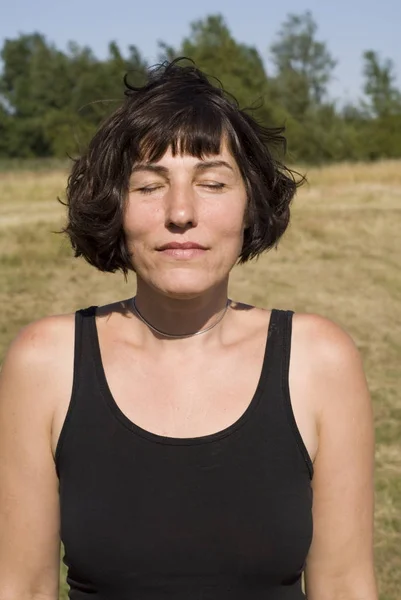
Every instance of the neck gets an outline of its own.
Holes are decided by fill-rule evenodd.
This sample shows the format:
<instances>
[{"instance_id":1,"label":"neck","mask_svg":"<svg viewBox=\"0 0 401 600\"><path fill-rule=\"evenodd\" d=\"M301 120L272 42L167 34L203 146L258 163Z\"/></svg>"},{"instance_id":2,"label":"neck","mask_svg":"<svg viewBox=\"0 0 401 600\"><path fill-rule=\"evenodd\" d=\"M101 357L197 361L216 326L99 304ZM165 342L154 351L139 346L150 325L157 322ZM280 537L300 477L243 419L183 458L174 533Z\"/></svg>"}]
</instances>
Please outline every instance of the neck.
<instances>
[{"instance_id":1,"label":"neck","mask_svg":"<svg viewBox=\"0 0 401 600\"><path fill-rule=\"evenodd\" d=\"M182 298L173 297L158 293L142 285L138 280L137 292L133 309L139 319L146 321L150 333L154 336L169 339L178 339L192 337L207 329L212 334L224 318L224 314L228 303L227 292L227 286L222 286L218 289L210 290L205 293L190 297ZM152 330L152 326L157 331Z\"/></svg>"}]
</instances>

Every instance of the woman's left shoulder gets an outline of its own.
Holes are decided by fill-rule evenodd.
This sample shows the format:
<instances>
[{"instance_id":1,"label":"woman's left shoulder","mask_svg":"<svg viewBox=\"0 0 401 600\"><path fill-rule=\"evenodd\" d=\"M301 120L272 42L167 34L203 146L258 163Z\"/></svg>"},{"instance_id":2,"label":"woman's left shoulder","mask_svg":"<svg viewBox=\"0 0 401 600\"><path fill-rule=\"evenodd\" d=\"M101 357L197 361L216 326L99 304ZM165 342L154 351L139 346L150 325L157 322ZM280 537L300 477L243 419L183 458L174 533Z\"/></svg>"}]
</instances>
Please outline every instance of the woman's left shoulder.
<instances>
[{"instance_id":1,"label":"woman's left shoulder","mask_svg":"<svg viewBox=\"0 0 401 600\"><path fill-rule=\"evenodd\" d=\"M333 320L317 314L294 313L293 317L292 340L298 363L309 380L309 388L316 404L317 412L321 412L334 417L344 411L344 416L350 411L370 411L371 402L361 354L352 336L344 327Z\"/></svg>"},{"instance_id":2,"label":"woman's left shoulder","mask_svg":"<svg viewBox=\"0 0 401 600\"><path fill-rule=\"evenodd\" d=\"M328 366L340 366L343 362L360 361L360 354L356 342L350 333L347 329L337 322L319 314L307 313L293 313L293 320L292 333L293 337L304 350L308 352L309 356L313 356L320 364Z\"/></svg>"}]
</instances>

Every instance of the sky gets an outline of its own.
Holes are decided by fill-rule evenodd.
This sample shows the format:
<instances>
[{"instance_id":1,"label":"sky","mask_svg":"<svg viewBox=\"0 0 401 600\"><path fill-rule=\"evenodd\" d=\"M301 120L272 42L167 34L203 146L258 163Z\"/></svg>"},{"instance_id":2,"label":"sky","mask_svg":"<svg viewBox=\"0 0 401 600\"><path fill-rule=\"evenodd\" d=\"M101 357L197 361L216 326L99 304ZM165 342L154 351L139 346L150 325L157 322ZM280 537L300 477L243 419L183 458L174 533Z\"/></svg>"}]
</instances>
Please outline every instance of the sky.
<instances>
[{"instance_id":1,"label":"sky","mask_svg":"<svg viewBox=\"0 0 401 600\"><path fill-rule=\"evenodd\" d=\"M266 0L254 0L250 2L235 0L205 0L201 1L165 0L140 1L132 0L14 0L7 2L7 8L4 0L0 21L0 46L8 39L13 39L21 33L39 32L64 51L69 40L89 46L99 58L105 58L109 41L116 40L123 52L132 44L136 45L144 56L152 63L158 62L158 39L176 47L189 32L189 23L215 13L222 14L232 34L237 41L256 47L265 62L268 74L273 72L268 50L287 15L291 13L300 14L309 9L318 26L317 39L326 43L333 57L338 61L329 90L330 96L343 102L356 100L362 96L362 54L364 50L373 49L383 58L391 58L395 64L398 84L401 88L401 0L308 0L293 0L270 2Z\"/></svg>"}]
</instances>

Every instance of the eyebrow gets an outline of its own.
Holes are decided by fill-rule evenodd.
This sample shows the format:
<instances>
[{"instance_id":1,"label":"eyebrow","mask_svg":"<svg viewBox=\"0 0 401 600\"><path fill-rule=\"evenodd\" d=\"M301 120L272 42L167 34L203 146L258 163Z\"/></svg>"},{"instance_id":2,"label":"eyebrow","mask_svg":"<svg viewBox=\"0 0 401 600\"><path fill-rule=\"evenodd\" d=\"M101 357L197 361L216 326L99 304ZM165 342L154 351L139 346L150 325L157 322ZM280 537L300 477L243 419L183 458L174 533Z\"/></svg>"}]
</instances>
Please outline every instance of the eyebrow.
<instances>
[{"instance_id":1,"label":"eyebrow","mask_svg":"<svg viewBox=\"0 0 401 600\"><path fill-rule=\"evenodd\" d=\"M195 169L201 171L213 168L220 167L225 167L232 171L234 171L234 170L230 164L223 160L216 160L212 161L204 161L200 162L195 165Z\"/></svg>"},{"instance_id":2,"label":"eyebrow","mask_svg":"<svg viewBox=\"0 0 401 600\"><path fill-rule=\"evenodd\" d=\"M165 177L169 172L168 168L160 165L149 163L144 163L135 165L132 170L132 174L139 172L150 172L158 174ZM214 160L212 161L204 161L197 163L194 167L196 171L204 171L212 168L223 167L227 168L233 172L235 171L230 164L223 160Z\"/></svg>"},{"instance_id":3,"label":"eyebrow","mask_svg":"<svg viewBox=\"0 0 401 600\"><path fill-rule=\"evenodd\" d=\"M132 170L132 174L139 172L150 172L163 175L167 175L169 171L167 168L159 165L149 164L151 163L147 164L138 164L134 166Z\"/></svg>"}]
</instances>

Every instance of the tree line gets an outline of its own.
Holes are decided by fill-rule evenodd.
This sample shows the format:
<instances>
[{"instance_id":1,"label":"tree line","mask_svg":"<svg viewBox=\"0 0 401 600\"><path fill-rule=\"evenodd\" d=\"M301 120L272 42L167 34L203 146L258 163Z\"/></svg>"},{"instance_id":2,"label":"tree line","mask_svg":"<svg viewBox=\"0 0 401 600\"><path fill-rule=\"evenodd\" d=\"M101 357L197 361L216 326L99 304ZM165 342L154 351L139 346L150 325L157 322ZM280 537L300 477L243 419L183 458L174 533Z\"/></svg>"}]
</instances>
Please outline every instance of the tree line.
<instances>
[{"instance_id":1,"label":"tree line","mask_svg":"<svg viewBox=\"0 0 401 600\"><path fill-rule=\"evenodd\" d=\"M310 11L299 14L289 14L268 49L275 72L268 73L261 57L254 47L235 40L223 16L216 14L191 23L189 34L176 49L159 41L159 61L170 60L179 56L190 58L215 81L214 77L265 125L286 127L288 157L291 161L316 164L344 160L371 160L401 157L401 93L395 82L394 64L391 59L381 59L373 49L363 52L363 85L364 99L340 106L329 97L328 88L337 64L325 42L318 40L316 23ZM107 59L99 60L89 47L82 47L70 41L66 51L59 50L39 32L5 40L1 52L3 69L0 75L0 158L60 157L78 154L103 119L120 104L123 97L123 75L129 71L129 82L138 85L143 84L149 64L138 48L132 44L124 54L115 41L109 43Z\"/></svg>"}]
</instances>

